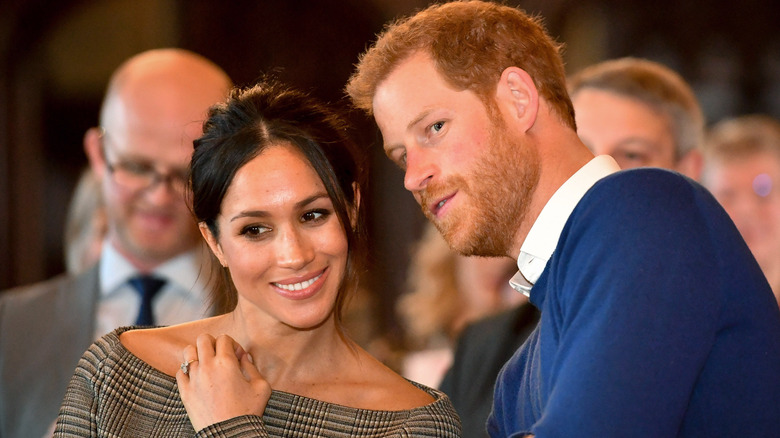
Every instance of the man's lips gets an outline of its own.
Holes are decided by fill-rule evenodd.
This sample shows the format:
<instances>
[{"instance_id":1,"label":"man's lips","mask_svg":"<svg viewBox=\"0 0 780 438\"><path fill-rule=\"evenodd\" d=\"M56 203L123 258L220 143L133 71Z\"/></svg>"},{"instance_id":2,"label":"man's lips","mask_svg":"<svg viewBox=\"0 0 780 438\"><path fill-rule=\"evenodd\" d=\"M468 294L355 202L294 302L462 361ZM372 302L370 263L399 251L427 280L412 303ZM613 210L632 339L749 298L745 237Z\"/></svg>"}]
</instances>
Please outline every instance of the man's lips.
<instances>
[{"instance_id":1,"label":"man's lips","mask_svg":"<svg viewBox=\"0 0 780 438\"><path fill-rule=\"evenodd\" d=\"M137 212L136 216L148 227L153 229L169 227L174 221L174 217L172 214L156 212L143 211Z\"/></svg>"},{"instance_id":2,"label":"man's lips","mask_svg":"<svg viewBox=\"0 0 780 438\"><path fill-rule=\"evenodd\" d=\"M456 192L447 196L439 198L432 203L428 204L428 208L431 213L434 217L437 217L450 200L454 197L457 192Z\"/></svg>"}]
</instances>

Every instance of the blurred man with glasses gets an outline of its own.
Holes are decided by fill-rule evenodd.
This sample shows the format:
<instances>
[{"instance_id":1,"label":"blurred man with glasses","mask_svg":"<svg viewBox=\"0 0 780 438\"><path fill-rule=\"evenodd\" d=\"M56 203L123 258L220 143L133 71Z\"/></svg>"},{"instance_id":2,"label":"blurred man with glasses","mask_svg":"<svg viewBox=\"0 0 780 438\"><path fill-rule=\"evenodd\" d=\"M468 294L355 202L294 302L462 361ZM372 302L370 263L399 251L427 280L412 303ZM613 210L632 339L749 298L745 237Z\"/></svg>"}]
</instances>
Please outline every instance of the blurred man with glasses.
<instances>
[{"instance_id":1,"label":"blurred man with glasses","mask_svg":"<svg viewBox=\"0 0 780 438\"><path fill-rule=\"evenodd\" d=\"M210 312L208 292L212 279L211 268L184 195L193 140L201 135L201 124L209 107L225 98L232 83L223 70L201 56L180 49L158 49L136 55L121 65L111 78L100 113L100 126L86 131L84 145L91 169L101 182L108 225L100 259L96 266L77 276L63 276L38 284L0 294L0 438L41 437L55 421L65 390L82 353L97 337L121 325L169 325L207 316Z\"/></svg>"}]
</instances>

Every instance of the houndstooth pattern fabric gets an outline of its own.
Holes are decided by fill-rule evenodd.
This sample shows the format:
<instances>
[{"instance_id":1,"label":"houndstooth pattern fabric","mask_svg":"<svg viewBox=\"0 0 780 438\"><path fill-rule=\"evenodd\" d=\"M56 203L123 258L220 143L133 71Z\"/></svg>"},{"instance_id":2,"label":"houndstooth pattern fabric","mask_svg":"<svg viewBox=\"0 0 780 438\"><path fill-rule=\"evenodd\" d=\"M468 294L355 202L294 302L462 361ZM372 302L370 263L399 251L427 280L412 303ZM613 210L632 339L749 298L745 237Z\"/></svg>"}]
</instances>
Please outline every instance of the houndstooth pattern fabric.
<instances>
[{"instance_id":1,"label":"houndstooth pattern fabric","mask_svg":"<svg viewBox=\"0 0 780 438\"><path fill-rule=\"evenodd\" d=\"M125 349L119 340L119 336L125 329L117 329L94 343L82 357L71 380L57 420L55 437L281 437L288 438L309 437L431 437L456 438L461 436L459 419L448 397L439 391L414 383L436 400L429 405L405 411L379 411L351 408L279 391L273 391L262 418L255 416L239 417L207 427L196 434L191 425L179 394L175 379L153 368Z\"/></svg>"}]
</instances>

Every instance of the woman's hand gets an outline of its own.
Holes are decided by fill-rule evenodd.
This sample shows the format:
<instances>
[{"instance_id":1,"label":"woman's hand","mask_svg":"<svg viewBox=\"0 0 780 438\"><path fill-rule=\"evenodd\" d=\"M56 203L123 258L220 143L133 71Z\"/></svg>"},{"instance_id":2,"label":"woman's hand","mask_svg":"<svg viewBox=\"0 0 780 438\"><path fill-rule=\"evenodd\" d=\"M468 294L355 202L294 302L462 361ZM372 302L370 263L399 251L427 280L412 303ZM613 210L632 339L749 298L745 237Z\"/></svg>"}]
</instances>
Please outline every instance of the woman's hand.
<instances>
[{"instance_id":1,"label":"woman's hand","mask_svg":"<svg viewBox=\"0 0 780 438\"><path fill-rule=\"evenodd\" d=\"M207 334L203 334L198 337L196 346L188 345L183 351L183 362L189 365L178 371L176 377L180 394L194 429L198 431L207 426L240 416L247 415L262 416L271 394L271 387L254 365L252 358L240 345L227 335L221 335L215 338Z\"/></svg>"}]
</instances>

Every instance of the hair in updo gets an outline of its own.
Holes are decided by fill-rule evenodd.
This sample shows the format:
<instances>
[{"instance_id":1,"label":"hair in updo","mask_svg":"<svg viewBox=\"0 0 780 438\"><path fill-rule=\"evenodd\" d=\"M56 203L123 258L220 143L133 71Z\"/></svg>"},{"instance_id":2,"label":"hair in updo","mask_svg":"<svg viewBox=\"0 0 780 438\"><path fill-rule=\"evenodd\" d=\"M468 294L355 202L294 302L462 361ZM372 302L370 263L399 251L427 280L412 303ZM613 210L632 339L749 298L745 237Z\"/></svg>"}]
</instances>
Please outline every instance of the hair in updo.
<instances>
[{"instance_id":1,"label":"hair in updo","mask_svg":"<svg viewBox=\"0 0 780 438\"><path fill-rule=\"evenodd\" d=\"M198 222L205 224L218 240L220 233L216 220L221 210L222 201L238 170L269 147L286 143L298 149L322 180L348 241L348 255L345 275L341 283L335 309L336 321L340 323L342 309L346 296L357 288L358 273L362 270L365 248L364 203L359 202L360 192L366 185L365 157L347 134L347 123L336 111L310 96L271 79L266 79L251 87L233 89L225 102L211 107L204 125L202 137L194 141L194 152L191 164L191 191L193 210ZM215 306L222 311L233 311L237 302L237 291L226 272L226 286L214 296Z\"/></svg>"}]
</instances>

